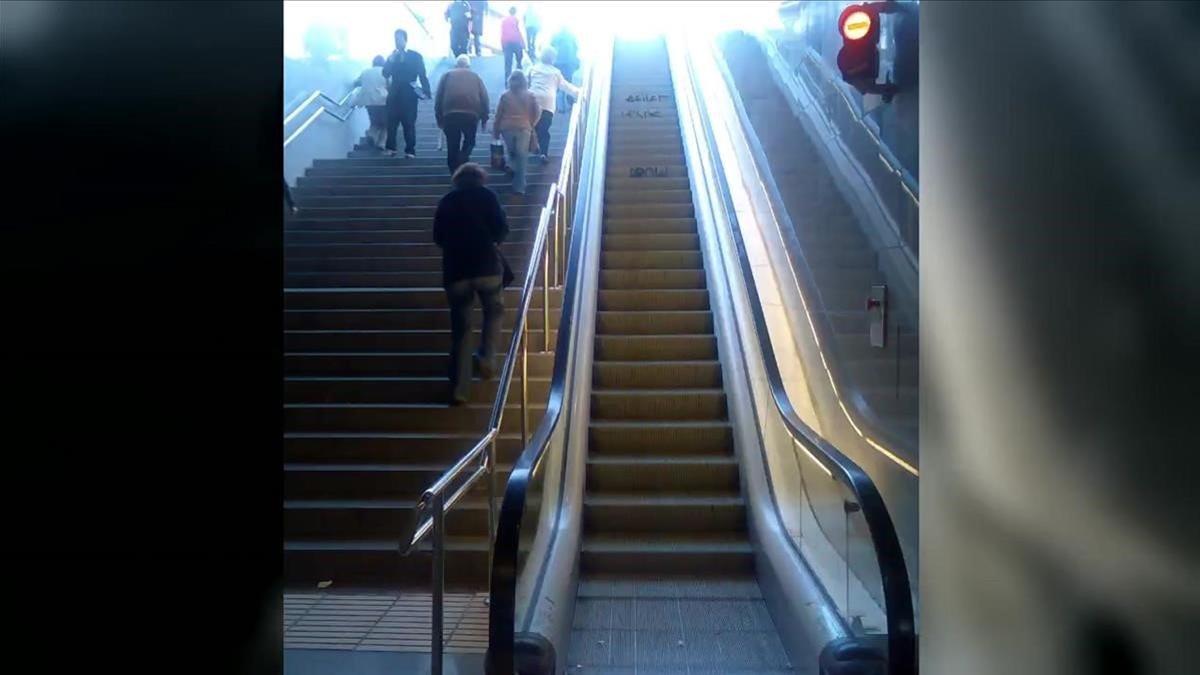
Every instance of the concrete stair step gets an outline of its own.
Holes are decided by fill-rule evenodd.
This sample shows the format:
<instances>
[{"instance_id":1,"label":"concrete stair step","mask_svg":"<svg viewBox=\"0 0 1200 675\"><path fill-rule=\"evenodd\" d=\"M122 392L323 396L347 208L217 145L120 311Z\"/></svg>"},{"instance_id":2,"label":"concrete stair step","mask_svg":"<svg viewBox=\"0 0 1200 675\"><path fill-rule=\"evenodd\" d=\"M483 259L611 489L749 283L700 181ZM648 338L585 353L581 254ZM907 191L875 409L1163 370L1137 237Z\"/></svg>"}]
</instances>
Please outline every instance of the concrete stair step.
<instances>
[{"instance_id":1,"label":"concrete stair step","mask_svg":"<svg viewBox=\"0 0 1200 675\"><path fill-rule=\"evenodd\" d=\"M284 332L284 350L289 351L340 351L429 352L448 351L450 347L450 330L292 330ZM530 346L538 346L545 343L542 330L529 331ZM512 338L512 330L506 329L501 332L498 348L507 348ZM476 324L469 339L471 345L478 345L480 338L480 326ZM552 330L549 337L553 347L557 338L557 331Z\"/></svg>"},{"instance_id":2,"label":"concrete stair step","mask_svg":"<svg viewBox=\"0 0 1200 675\"><path fill-rule=\"evenodd\" d=\"M445 194L451 190L448 188L428 194L329 196L293 195L301 209L348 208L395 208L420 207L434 209ZM539 187L535 190L527 189L528 200L533 204L538 200L544 200L548 194L548 187Z\"/></svg>"},{"instance_id":3,"label":"concrete stair step","mask_svg":"<svg viewBox=\"0 0 1200 675\"><path fill-rule=\"evenodd\" d=\"M436 206L437 200L430 199L426 204L412 204L396 206L365 206L361 205L333 206L302 206L302 219L311 220L353 219L368 218L393 218L432 217ZM505 210L507 215L517 216L535 214L539 213L542 205L531 200L527 203L507 204Z\"/></svg>"},{"instance_id":4,"label":"concrete stair step","mask_svg":"<svg viewBox=\"0 0 1200 675\"><path fill-rule=\"evenodd\" d=\"M353 540L397 538L412 527L417 497L432 482L420 484L411 499L299 500L284 501L284 537L291 541L318 540ZM447 535L452 536L467 536L482 537L487 535L488 512L486 494L479 485L478 497L467 497L459 501L446 519ZM441 474L430 474L436 480ZM508 480L506 471L503 480Z\"/></svg>"},{"instance_id":5,"label":"concrete stair step","mask_svg":"<svg viewBox=\"0 0 1200 675\"><path fill-rule=\"evenodd\" d=\"M473 447L482 435L481 430L461 430L448 432L402 432L394 433L372 432L336 433L287 433L284 437L284 462L296 463L365 464L410 463L444 463L449 467ZM523 449L518 430L502 433L497 442L498 462L512 464Z\"/></svg>"},{"instance_id":6,"label":"concrete stair step","mask_svg":"<svg viewBox=\"0 0 1200 675\"><path fill-rule=\"evenodd\" d=\"M340 217L327 217L321 213L302 210L299 216L288 219L285 223L285 231L308 230L326 231L332 229L359 230L407 230L431 232L433 208L427 216L346 218ZM536 227L538 214L530 213L509 214L508 219L509 227L515 229Z\"/></svg>"},{"instance_id":7,"label":"concrete stair step","mask_svg":"<svg viewBox=\"0 0 1200 675\"><path fill-rule=\"evenodd\" d=\"M284 230L284 244L354 244L363 245L386 244L426 244L432 241L432 234L429 228L423 231L415 229L403 230L344 230L335 228L328 230ZM528 226L510 230L506 238L508 242L531 242L537 230Z\"/></svg>"},{"instance_id":8,"label":"concrete stair step","mask_svg":"<svg viewBox=\"0 0 1200 675\"><path fill-rule=\"evenodd\" d=\"M424 542L418 554L400 556L398 536L381 539L359 540L284 540L284 577L291 584L315 584L328 580L340 586L390 587L398 584L425 587L431 582L432 571L429 542ZM488 541L486 536L454 536L446 538L445 581L448 587L468 586L474 588L487 582Z\"/></svg>"},{"instance_id":9,"label":"concrete stair step","mask_svg":"<svg viewBox=\"0 0 1200 675\"><path fill-rule=\"evenodd\" d=\"M378 288L284 288L284 306L286 310L337 309L448 309L445 291L441 288L418 288L400 289ZM552 310L561 308L563 290L552 288L543 290L539 286L530 298L532 307L541 309L547 297ZM521 289L509 287L502 292L505 306L516 306L520 302Z\"/></svg>"},{"instance_id":10,"label":"concrete stair step","mask_svg":"<svg viewBox=\"0 0 1200 675\"><path fill-rule=\"evenodd\" d=\"M493 404L489 402L450 407L445 404L326 403L284 403L284 426L287 431L311 433L371 430L382 431L451 431L463 429L477 430L482 434L490 419ZM519 429L520 421L519 395L515 397L510 395L503 424L506 429ZM539 421L544 411L544 401L535 405L531 400L528 412L531 424Z\"/></svg>"},{"instance_id":11,"label":"concrete stair step","mask_svg":"<svg viewBox=\"0 0 1200 675\"><path fill-rule=\"evenodd\" d=\"M442 405L451 395L447 377L398 377L362 376L356 377L295 376L284 378L284 403L408 404ZM475 379L470 390L471 404L488 405L495 400L499 384L497 379L485 381ZM549 378L531 378L528 387L529 401L546 402L550 385ZM521 389L519 370L515 375L509 393L510 398L518 401Z\"/></svg>"},{"instance_id":12,"label":"concrete stair step","mask_svg":"<svg viewBox=\"0 0 1200 675\"><path fill-rule=\"evenodd\" d=\"M437 257L440 261L442 250L430 240L428 243L335 244L284 244L285 259L291 264L293 258L299 259L314 258L342 258L353 257L376 258L391 257L395 258L420 257ZM530 241L506 241L500 246L506 257L527 254L530 248Z\"/></svg>"},{"instance_id":13,"label":"concrete stair step","mask_svg":"<svg viewBox=\"0 0 1200 675\"><path fill-rule=\"evenodd\" d=\"M319 168L311 168L306 171L306 177L335 177L339 176L362 177L376 176L381 177L393 177L397 183L413 182L413 178L420 176L428 177L431 182L448 182L449 172L443 158L425 160L425 164L415 164L419 160L388 159L389 165L383 166L365 166L337 164ZM547 182L546 178L556 178L558 174L557 167L553 164L542 164L538 162L530 162L527 168L527 177L533 182Z\"/></svg>"},{"instance_id":14,"label":"concrete stair step","mask_svg":"<svg viewBox=\"0 0 1200 675\"><path fill-rule=\"evenodd\" d=\"M450 330L449 310L443 309L336 309L285 310L284 315L285 330ZM543 326L543 312L531 312L526 322L531 331L540 331ZM502 328L511 330L515 322L515 312L506 311L501 324ZM472 327L482 327L482 312L477 306L472 312ZM559 312L550 311L549 316L551 330L557 329L561 316Z\"/></svg>"},{"instance_id":15,"label":"concrete stair step","mask_svg":"<svg viewBox=\"0 0 1200 675\"><path fill-rule=\"evenodd\" d=\"M436 286L442 282L442 272L432 270L420 272L359 272L351 270L339 272L290 272L285 275L284 285L291 288L344 288L367 287L416 288ZM514 272L519 280L524 278L525 269L514 267Z\"/></svg>"},{"instance_id":16,"label":"concrete stair step","mask_svg":"<svg viewBox=\"0 0 1200 675\"><path fill-rule=\"evenodd\" d=\"M452 188L448 177L438 183L386 184L359 184L350 179L331 179L321 182L307 181L303 187L292 188L293 196L298 199L309 197L387 197L442 196ZM527 191L531 194L547 195L550 182L527 183ZM501 181L503 173L489 177L488 186L494 189L502 189L511 186L511 181Z\"/></svg>"},{"instance_id":17,"label":"concrete stair step","mask_svg":"<svg viewBox=\"0 0 1200 675\"><path fill-rule=\"evenodd\" d=\"M337 464L327 463L313 464L291 463L284 465L284 496L290 501L323 501L404 500L415 499L451 467L453 463L419 464L406 462L393 464ZM506 479L508 467L502 467Z\"/></svg>"},{"instance_id":18,"label":"concrete stair step","mask_svg":"<svg viewBox=\"0 0 1200 675\"><path fill-rule=\"evenodd\" d=\"M440 273L442 268L442 256L435 255L401 256L359 256L295 257L285 259L285 274L303 274L397 273L401 270L410 273ZM526 270L528 251L507 257L514 270Z\"/></svg>"},{"instance_id":19,"label":"concrete stair step","mask_svg":"<svg viewBox=\"0 0 1200 675\"><path fill-rule=\"evenodd\" d=\"M449 357L446 353L394 352L284 352L284 371L287 376L423 376L431 377L444 376L448 373ZM541 353L529 353L528 367L531 378L548 378L551 371L553 360L553 352Z\"/></svg>"},{"instance_id":20,"label":"concrete stair step","mask_svg":"<svg viewBox=\"0 0 1200 675\"><path fill-rule=\"evenodd\" d=\"M387 170L356 170L350 173L309 175L298 177L296 183L298 189L347 188L377 187L381 189L404 189L416 187L434 187L444 191L450 189L450 177L448 173L422 172L400 174ZM511 179L501 172L489 172L488 186L495 190L511 187ZM527 175L527 186L548 184L557 179L557 174L549 173L542 173L537 176Z\"/></svg>"}]
</instances>

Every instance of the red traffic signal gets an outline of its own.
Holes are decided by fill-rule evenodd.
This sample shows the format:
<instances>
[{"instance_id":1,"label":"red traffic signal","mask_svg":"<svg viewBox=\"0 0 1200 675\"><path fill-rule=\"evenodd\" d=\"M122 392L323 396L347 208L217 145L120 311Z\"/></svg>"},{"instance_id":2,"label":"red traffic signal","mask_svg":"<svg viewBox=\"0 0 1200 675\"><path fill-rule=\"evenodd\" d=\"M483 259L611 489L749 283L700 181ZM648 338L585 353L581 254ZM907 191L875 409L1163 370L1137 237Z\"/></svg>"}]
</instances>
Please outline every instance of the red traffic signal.
<instances>
[{"instance_id":1,"label":"red traffic signal","mask_svg":"<svg viewBox=\"0 0 1200 675\"><path fill-rule=\"evenodd\" d=\"M863 5L846 7L839 20L839 26L844 40L855 42L866 39L870 36L877 42L878 34L876 18L870 10Z\"/></svg>"},{"instance_id":2,"label":"red traffic signal","mask_svg":"<svg viewBox=\"0 0 1200 675\"><path fill-rule=\"evenodd\" d=\"M855 86L866 81L874 81L878 75L879 65L878 38L879 38L878 15L869 5L862 4L847 6L840 15L838 25L843 41L843 45L837 56L837 64L845 81Z\"/></svg>"},{"instance_id":3,"label":"red traffic signal","mask_svg":"<svg viewBox=\"0 0 1200 675\"><path fill-rule=\"evenodd\" d=\"M894 92L894 85L877 83L880 57L878 47L880 34L879 17L880 12L896 11L887 3L876 2L851 5L845 8L839 17L838 25L843 45L837 56L837 64L844 80L863 93L882 94L887 102Z\"/></svg>"}]
</instances>

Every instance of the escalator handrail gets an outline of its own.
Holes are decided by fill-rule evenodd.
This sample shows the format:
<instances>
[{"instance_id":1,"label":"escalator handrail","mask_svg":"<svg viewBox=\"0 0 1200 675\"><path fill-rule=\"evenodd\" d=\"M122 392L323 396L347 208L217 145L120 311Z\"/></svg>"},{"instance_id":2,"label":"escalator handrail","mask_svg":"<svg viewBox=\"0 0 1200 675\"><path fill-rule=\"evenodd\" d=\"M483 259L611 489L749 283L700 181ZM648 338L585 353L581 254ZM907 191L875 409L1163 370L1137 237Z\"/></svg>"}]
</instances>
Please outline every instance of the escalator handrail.
<instances>
[{"instance_id":1,"label":"escalator handrail","mask_svg":"<svg viewBox=\"0 0 1200 675\"><path fill-rule=\"evenodd\" d=\"M704 129L713 169L711 178L721 194L721 204L729 223L737 249L738 261L747 292L774 406L793 440L803 445L811 455L854 495L869 530L883 586L888 635L889 674L894 675L911 675L916 673L916 641L911 588L902 549L890 514L875 483L860 467L801 420L786 391L775 355L749 257L714 136L707 101L699 95L698 78L692 59L685 59L690 83L698 106L699 126Z\"/></svg>"},{"instance_id":2,"label":"escalator handrail","mask_svg":"<svg viewBox=\"0 0 1200 675\"><path fill-rule=\"evenodd\" d=\"M567 269L564 275L563 306L555 349L554 365L546 410L540 424L514 465L504 491L493 547L492 567L490 571L489 646L487 657L490 675L509 675L513 674L518 546L530 481L545 456L552 436L562 416L574 324L577 317L585 244L589 238L586 231L590 209L575 207ZM584 100L589 107L586 128L579 131L584 134L583 147L589 148L586 160L580 163L577 199L592 204L595 199L603 199L605 165L595 149L601 113L608 104L608 90L612 67L611 52L605 50L598 61L590 64L590 90Z\"/></svg>"}]
</instances>

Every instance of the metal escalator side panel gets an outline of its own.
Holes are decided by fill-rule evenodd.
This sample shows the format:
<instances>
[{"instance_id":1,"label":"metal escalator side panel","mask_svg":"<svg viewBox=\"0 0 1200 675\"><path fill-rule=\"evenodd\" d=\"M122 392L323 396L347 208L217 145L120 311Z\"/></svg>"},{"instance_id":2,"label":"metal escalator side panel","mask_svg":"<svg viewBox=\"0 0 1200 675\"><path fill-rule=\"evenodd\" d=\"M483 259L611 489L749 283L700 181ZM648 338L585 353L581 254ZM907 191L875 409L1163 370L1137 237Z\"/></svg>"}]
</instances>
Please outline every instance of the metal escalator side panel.
<instances>
[{"instance_id":1,"label":"metal escalator side panel","mask_svg":"<svg viewBox=\"0 0 1200 675\"><path fill-rule=\"evenodd\" d=\"M813 651L856 631L849 624L851 562L846 549L841 552L847 577L845 601L836 604L828 592L829 575L820 576L806 558L814 554L792 538L780 509L804 505L781 502L771 469L785 464L783 456L771 461L770 452L785 453L767 442L772 429L784 431L808 443L821 460L797 443L822 470L853 493L853 503L869 513L869 543L879 561L888 608L889 645L895 673L915 672L915 641L907 577L892 523L876 490L862 470L800 423L782 387L769 340L761 340L766 327L755 289L745 286L749 267L740 239L732 237L737 217L724 177L708 114L708 101L699 99L694 60L703 53L698 47L686 53L680 40L672 40L671 57L681 111L690 113L681 120L696 198L696 209L713 283L711 287L728 291L713 297L724 368L731 394L731 415L736 421L745 488L752 506L751 523L756 542L760 583L782 590L773 608L778 626L799 629L782 632L789 647L804 652L793 656L798 660L818 657ZM851 520L849 507L844 523Z\"/></svg>"},{"instance_id":2,"label":"metal escalator side panel","mask_svg":"<svg viewBox=\"0 0 1200 675\"><path fill-rule=\"evenodd\" d=\"M712 68L720 74L714 80L714 87L728 93L728 126L730 136L746 147L736 147L734 160L726 164L726 172L736 175L746 187L747 209L760 227L742 229L753 265L768 261L776 276L755 272L754 278L765 303L779 305L786 317L770 324L771 339L781 364L789 359L802 366L802 372L792 376L782 373L790 396L803 407L798 389L812 399L812 409L796 411L819 434L848 455L870 475L883 497L893 517L910 574L914 606L919 609L918 570L919 561L917 504L918 468L914 450L881 433L879 424L867 424L856 416L862 412L854 401L862 396L848 384L839 362L827 316L816 307L818 290L809 261L805 257L764 152L722 53L713 47ZM725 88L715 82L723 78Z\"/></svg>"}]
</instances>

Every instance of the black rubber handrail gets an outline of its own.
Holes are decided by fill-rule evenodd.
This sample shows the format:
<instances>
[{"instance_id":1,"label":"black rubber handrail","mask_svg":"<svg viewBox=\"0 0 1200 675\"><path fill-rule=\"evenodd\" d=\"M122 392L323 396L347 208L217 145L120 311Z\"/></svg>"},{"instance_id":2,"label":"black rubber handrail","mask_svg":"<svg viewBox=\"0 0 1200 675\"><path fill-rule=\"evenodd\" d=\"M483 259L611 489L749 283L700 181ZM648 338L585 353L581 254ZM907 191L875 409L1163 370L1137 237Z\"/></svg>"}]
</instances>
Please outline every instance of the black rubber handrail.
<instances>
[{"instance_id":1,"label":"black rubber handrail","mask_svg":"<svg viewBox=\"0 0 1200 675\"><path fill-rule=\"evenodd\" d=\"M518 548L530 481L545 455L551 437L562 415L571 344L584 256L584 247L590 238L586 228L594 200L602 198L605 164L596 157L595 143L604 106L608 105L609 76L594 82L585 103L595 107L587 117L583 146L589 148L587 160L580 165L577 200L583 200L585 206L575 208L567 267L564 276L563 305L555 350L555 358L546 410L541 423L514 465L505 488L494 542L492 566L490 574L489 645L486 670L491 675L512 675L514 671L516 604L516 587L518 575ZM611 75L611 53L604 70ZM592 74L593 79L600 72L597 68Z\"/></svg>"},{"instance_id":2,"label":"black rubber handrail","mask_svg":"<svg viewBox=\"0 0 1200 675\"><path fill-rule=\"evenodd\" d=\"M746 286L765 369L776 409L793 439L806 447L811 455L853 494L870 534L882 581L888 631L887 640L890 675L913 675L917 672L916 657L916 638L911 588L904 555L890 514L875 483L857 464L821 437L800 419L786 391L771 341L765 316L721 159L717 150L707 103L698 93L697 76L691 60L686 60L689 78L701 118L708 121L702 124L723 208L731 224L741 272Z\"/></svg>"}]
</instances>

